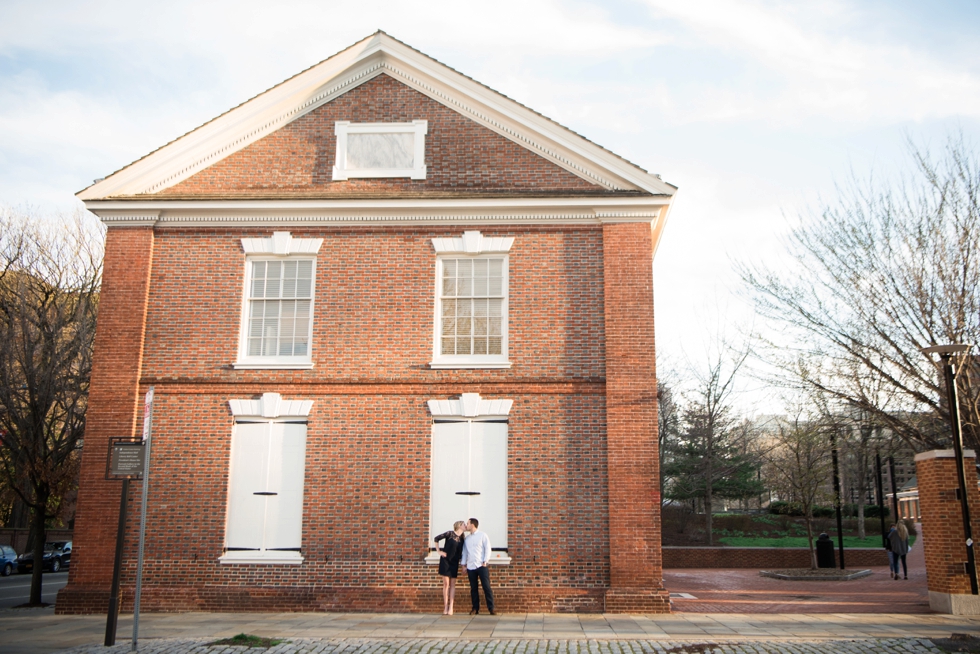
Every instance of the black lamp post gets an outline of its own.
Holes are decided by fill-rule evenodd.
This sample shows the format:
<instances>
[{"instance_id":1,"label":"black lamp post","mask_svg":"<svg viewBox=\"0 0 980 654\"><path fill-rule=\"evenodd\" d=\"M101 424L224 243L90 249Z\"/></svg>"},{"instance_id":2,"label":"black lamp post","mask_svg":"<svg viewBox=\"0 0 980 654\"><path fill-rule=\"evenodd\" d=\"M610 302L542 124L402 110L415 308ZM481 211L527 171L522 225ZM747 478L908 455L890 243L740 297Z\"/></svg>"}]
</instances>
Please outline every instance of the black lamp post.
<instances>
[{"instance_id":1,"label":"black lamp post","mask_svg":"<svg viewBox=\"0 0 980 654\"><path fill-rule=\"evenodd\" d=\"M944 371L951 426L953 433L953 445L958 475L959 489L967 555L967 570L970 580L972 595L978 595L978 588L971 520L969 511L966 479L965 475L959 407L956 385L957 363L953 356L965 354L972 346L967 344L952 344L925 348L921 350L932 360L932 354L938 354Z\"/></svg>"}]
</instances>

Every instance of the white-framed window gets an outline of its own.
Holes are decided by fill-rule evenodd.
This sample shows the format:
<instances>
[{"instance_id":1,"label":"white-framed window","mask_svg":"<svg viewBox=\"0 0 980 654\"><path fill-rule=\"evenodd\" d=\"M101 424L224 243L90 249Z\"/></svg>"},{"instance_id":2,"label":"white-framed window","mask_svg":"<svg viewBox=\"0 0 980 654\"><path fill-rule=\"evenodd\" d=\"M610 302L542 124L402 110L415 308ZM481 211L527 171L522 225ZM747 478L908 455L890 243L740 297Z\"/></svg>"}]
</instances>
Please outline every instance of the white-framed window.
<instances>
[{"instance_id":1,"label":"white-framed window","mask_svg":"<svg viewBox=\"0 0 980 654\"><path fill-rule=\"evenodd\" d=\"M236 368L312 368L312 338L316 258L322 239L293 239L289 232L275 232L272 238L252 238L242 239L246 262L241 334Z\"/></svg>"},{"instance_id":2,"label":"white-framed window","mask_svg":"<svg viewBox=\"0 0 980 654\"><path fill-rule=\"evenodd\" d=\"M333 180L357 178L406 177L413 179L426 179L426 169L424 161L427 120L418 120L406 123L352 123L348 121L337 121L335 125L336 144L336 157L333 172Z\"/></svg>"},{"instance_id":3,"label":"white-framed window","mask_svg":"<svg viewBox=\"0 0 980 654\"><path fill-rule=\"evenodd\" d=\"M432 368L509 368L511 364L508 358L508 321L509 251L514 239L510 237L485 237L479 231L465 232L461 238L433 238L436 253L435 323Z\"/></svg>"},{"instance_id":4,"label":"white-framed window","mask_svg":"<svg viewBox=\"0 0 980 654\"><path fill-rule=\"evenodd\" d=\"M475 517L480 521L479 529L486 532L490 540L492 551L490 562L494 564L509 564L511 560L508 547L507 446L508 416L513 400L484 400L476 393L466 393L457 400L430 400L428 404L433 418L432 435L429 539L451 528L455 521ZM425 562L437 565L439 554L432 548Z\"/></svg>"},{"instance_id":5,"label":"white-framed window","mask_svg":"<svg viewBox=\"0 0 980 654\"><path fill-rule=\"evenodd\" d=\"M266 393L261 400L233 400L229 403L235 416L235 424L232 432L224 550L220 562L226 564L302 564L302 519L307 419L313 401L283 402L277 393Z\"/></svg>"}]
</instances>

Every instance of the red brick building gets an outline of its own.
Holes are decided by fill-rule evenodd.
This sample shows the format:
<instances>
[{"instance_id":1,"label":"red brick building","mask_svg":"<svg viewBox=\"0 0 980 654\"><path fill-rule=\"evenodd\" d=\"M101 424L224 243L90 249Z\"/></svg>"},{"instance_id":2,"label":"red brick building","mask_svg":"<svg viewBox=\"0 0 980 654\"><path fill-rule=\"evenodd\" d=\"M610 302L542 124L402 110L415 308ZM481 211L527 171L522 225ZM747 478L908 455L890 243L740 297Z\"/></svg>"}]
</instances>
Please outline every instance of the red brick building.
<instances>
[{"instance_id":1,"label":"red brick building","mask_svg":"<svg viewBox=\"0 0 980 654\"><path fill-rule=\"evenodd\" d=\"M104 277L70 580L57 599L59 613L107 610L121 482L105 480L109 438L138 436L144 393L156 389L142 604L145 610L329 610L440 611L442 599L431 539L458 519L478 516L494 547L492 575L500 611L669 611L661 574L655 391L652 261L675 188L588 140L380 32L246 102L78 193L108 227ZM123 573L123 607L132 606L141 483L133 483Z\"/></svg>"}]
</instances>

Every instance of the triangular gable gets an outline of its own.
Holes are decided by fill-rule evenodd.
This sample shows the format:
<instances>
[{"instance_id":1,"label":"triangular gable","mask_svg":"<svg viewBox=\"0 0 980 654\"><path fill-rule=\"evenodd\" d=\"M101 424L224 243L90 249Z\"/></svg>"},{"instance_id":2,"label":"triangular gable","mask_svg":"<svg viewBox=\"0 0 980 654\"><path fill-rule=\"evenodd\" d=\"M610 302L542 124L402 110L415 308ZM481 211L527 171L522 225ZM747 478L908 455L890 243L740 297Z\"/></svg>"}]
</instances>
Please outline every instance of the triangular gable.
<instances>
[{"instance_id":1,"label":"triangular gable","mask_svg":"<svg viewBox=\"0 0 980 654\"><path fill-rule=\"evenodd\" d=\"M571 172L383 73L309 113L156 195L170 199L303 197L402 196L441 194L604 194L610 191ZM420 178L398 177L335 179L333 173L337 148L336 124L341 120L356 123L406 124L420 120L425 122L426 175Z\"/></svg>"},{"instance_id":2,"label":"triangular gable","mask_svg":"<svg viewBox=\"0 0 980 654\"><path fill-rule=\"evenodd\" d=\"M262 147L246 149L312 113L316 118L322 108L363 85L367 91L389 80L455 112L508 146L516 156L531 157L541 171L547 171L548 184L538 189L571 188L638 192L655 195L673 195L676 188L543 116L453 70L381 32L377 33L261 94L80 192L77 196L84 201L150 194L157 195L206 194L201 184L210 169L240 153L253 157ZM502 177L489 185L506 188Z\"/></svg>"}]
</instances>

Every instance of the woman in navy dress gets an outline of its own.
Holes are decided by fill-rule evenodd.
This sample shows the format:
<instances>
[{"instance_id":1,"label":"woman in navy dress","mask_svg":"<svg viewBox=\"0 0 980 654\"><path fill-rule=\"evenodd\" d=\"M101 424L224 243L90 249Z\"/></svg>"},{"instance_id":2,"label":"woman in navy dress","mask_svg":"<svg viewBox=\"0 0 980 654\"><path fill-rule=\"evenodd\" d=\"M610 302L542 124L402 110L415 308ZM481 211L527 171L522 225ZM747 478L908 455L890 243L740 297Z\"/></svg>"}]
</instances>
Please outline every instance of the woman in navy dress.
<instances>
[{"instance_id":1,"label":"woman in navy dress","mask_svg":"<svg viewBox=\"0 0 980 654\"><path fill-rule=\"evenodd\" d=\"M444 615L453 615L453 609L456 581L458 574L458 569L463 550L463 534L465 522L458 521L453 524L453 530L445 532L435 537L436 542L444 540L444 544L440 551L439 573L443 578Z\"/></svg>"}]
</instances>

